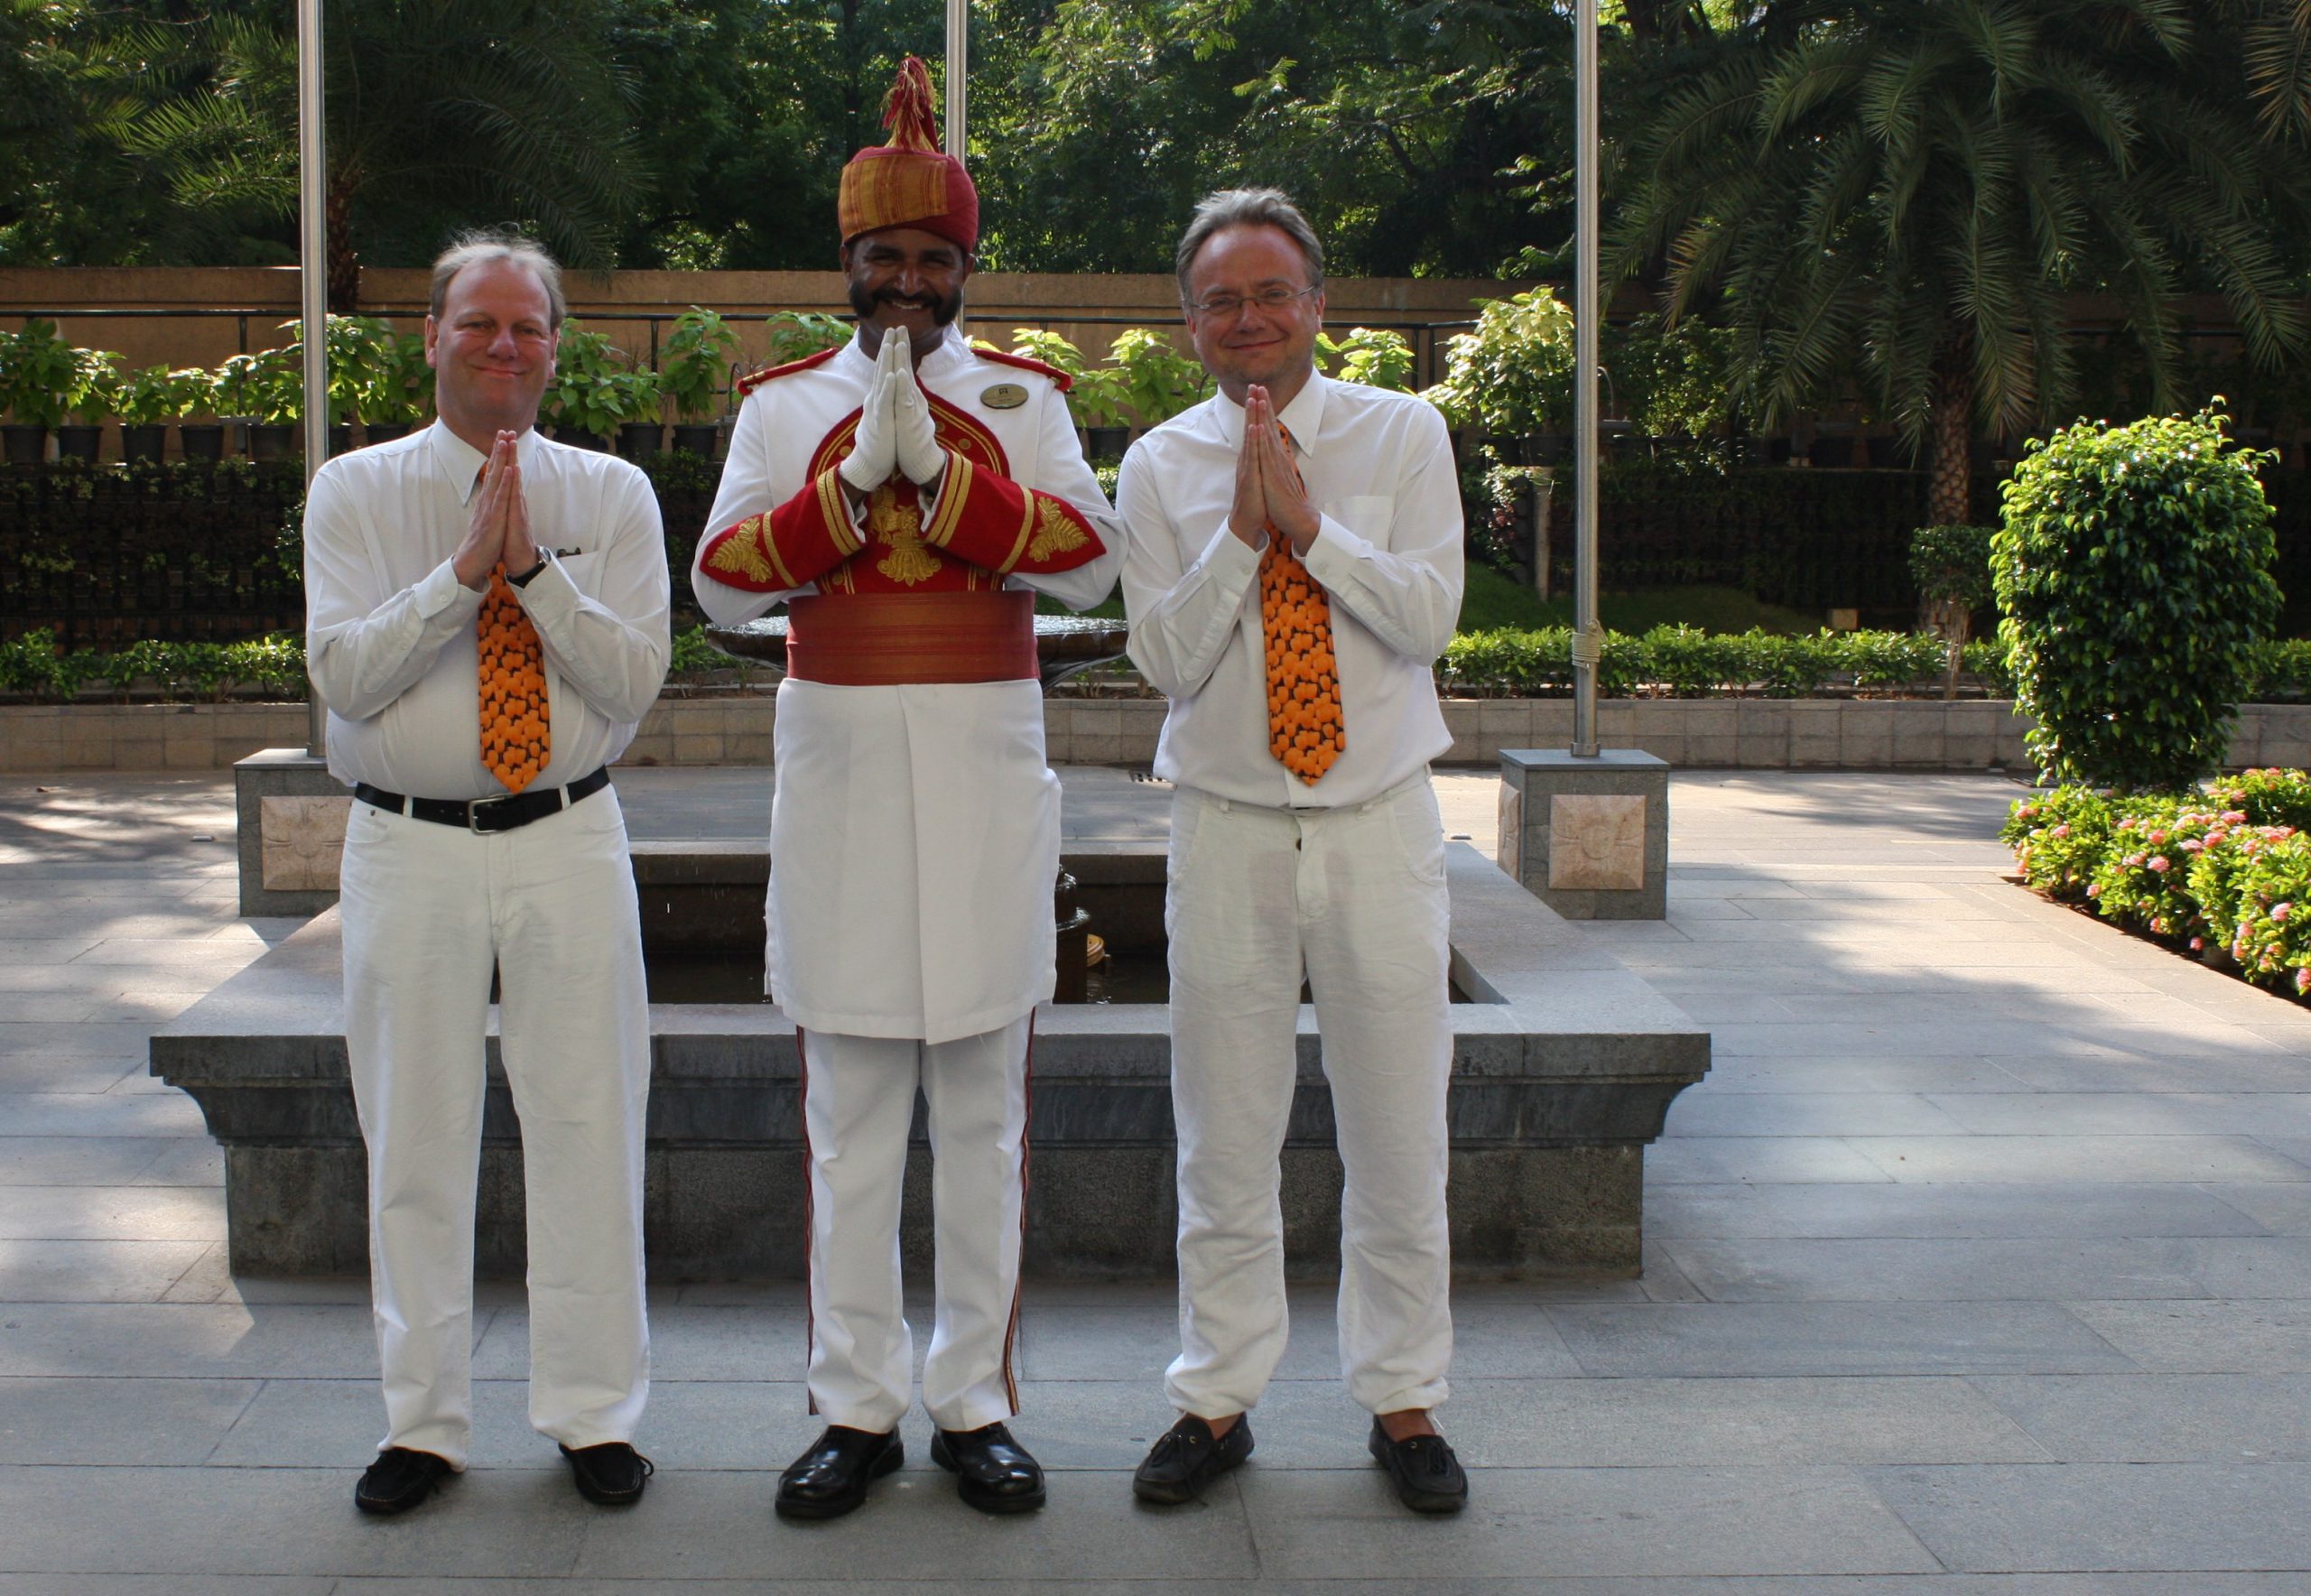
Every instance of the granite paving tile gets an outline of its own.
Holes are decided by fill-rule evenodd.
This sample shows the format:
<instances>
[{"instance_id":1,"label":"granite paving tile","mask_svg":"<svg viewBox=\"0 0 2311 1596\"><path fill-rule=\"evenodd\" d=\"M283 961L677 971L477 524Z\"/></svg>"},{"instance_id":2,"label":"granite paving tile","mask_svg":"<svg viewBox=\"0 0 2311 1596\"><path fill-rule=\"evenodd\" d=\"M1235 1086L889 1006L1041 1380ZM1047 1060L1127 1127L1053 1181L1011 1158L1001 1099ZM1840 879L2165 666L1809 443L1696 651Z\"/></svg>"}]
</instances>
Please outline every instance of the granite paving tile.
<instances>
[{"instance_id":1,"label":"granite paving tile","mask_svg":"<svg viewBox=\"0 0 2311 1596\"><path fill-rule=\"evenodd\" d=\"M2268 1238L2241 1240L2126 1238L2059 1239L1926 1239L1690 1240L1668 1243L1668 1252L1712 1300L1723 1302L1898 1301L1942 1303L2080 1299L2177 1299L2311 1295L2311 1262L2302 1243Z\"/></svg>"},{"instance_id":2,"label":"granite paving tile","mask_svg":"<svg viewBox=\"0 0 2311 1596\"><path fill-rule=\"evenodd\" d=\"M2186 1182L2311 1179L2311 1167L2250 1137L2229 1136L2035 1136L1852 1138L1850 1146L1892 1179L1908 1182L1957 1182L1963 1181L2087 1183L2172 1181Z\"/></svg>"},{"instance_id":3,"label":"granite paving tile","mask_svg":"<svg viewBox=\"0 0 2311 1596\"><path fill-rule=\"evenodd\" d=\"M2311 1464L2274 1462L2255 1464L2091 1464L1891 1468L1867 1471L1871 1486L1946 1568L1969 1571L2195 1570L2311 1571L2311 1517L2299 1509L2311 1483Z\"/></svg>"},{"instance_id":4,"label":"granite paving tile","mask_svg":"<svg viewBox=\"0 0 2311 1596\"><path fill-rule=\"evenodd\" d=\"M2050 1303L1775 1303L1768 1304L1632 1304L1551 1307L1547 1313L1585 1373L1603 1378L2092 1372L2130 1369L2135 1365L2084 1316Z\"/></svg>"},{"instance_id":5,"label":"granite paving tile","mask_svg":"<svg viewBox=\"0 0 2311 1596\"><path fill-rule=\"evenodd\" d=\"M1884 1091L1756 1093L1722 1088L1713 1077L1673 1101L1667 1118L1667 1134L1682 1137L1888 1136L1962 1134L1971 1128L1944 1105L1916 1093Z\"/></svg>"},{"instance_id":6,"label":"granite paving tile","mask_svg":"<svg viewBox=\"0 0 2311 1596\"><path fill-rule=\"evenodd\" d=\"M153 1163L171 1138L142 1136L32 1136L0 1135L0 1185L85 1185L129 1183Z\"/></svg>"},{"instance_id":7,"label":"granite paving tile","mask_svg":"<svg viewBox=\"0 0 2311 1596\"><path fill-rule=\"evenodd\" d=\"M1971 1384L2032 1437L2053 1460L2066 1462L2311 1461L2311 1382L2283 1374L2176 1375L2142 1373L2108 1376L1975 1377Z\"/></svg>"},{"instance_id":8,"label":"granite paving tile","mask_svg":"<svg viewBox=\"0 0 2311 1596\"><path fill-rule=\"evenodd\" d=\"M207 1248L201 1241L122 1239L0 1239L0 1303L146 1303L156 1301Z\"/></svg>"},{"instance_id":9,"label":"granite paving tile","mask_svg":"<svg viewBox=\"0 0 2311 1596\"><path fill-rule=\"evenodd\" d=\"M1662 1242L1702 1239L1960 1237L2149 1237L2251 1235L2279 1229L2238 1193L2300 1194L2305 1233L2311 1233L2311 1185L2225 1186L2210 1190L2171 1183L2072 1187L1998 1184L1937 1186L1898 1183L1777 1185L1745 1184L1666 1186L1646 1194L1646 1225L1647 1236Z\"/></svg>"},{"instance_id":10,"label":"granite paving tile","mask_svg":"<svg viewBox=\"0 0 2311 1596\"><path fill-rule=\"evenodd\" d=\"M2124 1302L2074 1302L2066 1310L2134 1366L2147 1370L2193 1373L2311 1374L2311 1304L2284 1301Z\"/></svg>"},{"instance_id":11,"label":"granite paving tile","mask_svg":"<svg viewBox=\"0 0 2311 1596\"><path fill-rule=\"evenodd\" d=\"M225 1213L222 1190L171 1188L156 1190L118 1185L95 1186L0 1186L0 1239L194 1241L215 1242L225 1239Z\"/></svg>"},{"instance_id":12,"label":"granite paving tile","mask_svg":"<svg viewBox=\"0 0 2311 1596\"><path fill-rule=\"evenodd\" d=\"M1241 1493L1263 1564L1308 1577L1395 1573L1402 1577L1518 1577L1544 1568L1564 1575L1804 1574L1827 1573L1937 1573L1941 1566L1851 1471L1834 1468L1657 1469L1637 1471L1611 1469L1495 1469L1471 1480L1471 1509L1445 1523L1408 1522L1376 1471L1357 1480L1304 1472L1245 1473Z\"/></svg>"},{"instance_id":13,"label":"granite paving tile","mask_svg":"<svg viewBox=\"0 0 2311 1596\"><path fill-rule=\"evenodd\" d=\"M1844 1140L1824 1137L1668 1137L1647 1146L1644 1157L1647 1188L1683 1183L1853 1182L1889 1181L1893 1178Z\"/></svg>"},{"instance_id":14,"label":"granite paving tile","mask_svg":"<svg viewBox=\"0 0 2311 1596\"><path fill-rule=\"evenodd\" d=\"M13 1463L54 1465L193 1465L209 1459L259 1388L256 1381L187 1378L18 1377L0 1378L0 1452Z\"/></svg>"}]
</instances>

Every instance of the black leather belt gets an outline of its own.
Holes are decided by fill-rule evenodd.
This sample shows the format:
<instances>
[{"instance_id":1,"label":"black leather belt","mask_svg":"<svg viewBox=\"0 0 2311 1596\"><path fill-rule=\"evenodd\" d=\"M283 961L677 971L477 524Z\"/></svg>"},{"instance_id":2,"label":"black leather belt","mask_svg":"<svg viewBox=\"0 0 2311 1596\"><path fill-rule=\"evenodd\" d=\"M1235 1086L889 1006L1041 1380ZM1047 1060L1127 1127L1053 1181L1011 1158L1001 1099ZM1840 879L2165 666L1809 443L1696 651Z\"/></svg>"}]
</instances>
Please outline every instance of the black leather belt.
<instances>
[{"instance_id":1,"label":"black leather belt","mask_svg":"<svg viewBox=\"0 0 2311 1596\"><path fill-rule=\"evenodd\" d=\"M455 826L479 834L493 834L517 829L576 804L610 784L607 766L563 787L465 801L412 798L363 783L355 787L357 800L388 811L433 823Z\"/></svg>"}]
</instances>

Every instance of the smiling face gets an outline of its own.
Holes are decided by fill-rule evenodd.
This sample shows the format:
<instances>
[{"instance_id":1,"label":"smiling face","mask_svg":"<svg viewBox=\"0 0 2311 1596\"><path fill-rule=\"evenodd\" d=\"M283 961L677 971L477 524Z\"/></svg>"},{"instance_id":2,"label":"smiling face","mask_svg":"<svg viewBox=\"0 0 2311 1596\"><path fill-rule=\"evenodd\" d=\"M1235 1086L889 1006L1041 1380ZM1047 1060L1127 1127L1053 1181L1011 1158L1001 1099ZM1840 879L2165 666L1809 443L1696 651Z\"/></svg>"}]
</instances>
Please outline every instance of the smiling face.
<instances>
[{"instance_id":1,"label":"smiling face","mask_svg":"<svg viewBox=\"0 0 2311 1596\"><path fill-rule=\"evenodd\" d=\"M1249 385L1264 385L1278 411L1291 402L1313 371L1315 339L1321 328L1325 301L1322 292L1300 294L1276 310L1258 305L1257 296L1267 290L1301 291L1310 284L1309 264L1296 244L1281 229L1263 224L1223 227L1202 244L1189 267L1188 283L1191 304L1205 302L1217 294L1244 302L1230 314L1187 310L1187 328L1199 359L1226 394L1240 405Z\"/></svg>"},{"instance_id":2,"label":"smiling face","mask_svg":"<svg viewBox=\"0 0 2311 1596\"><path fill-rule=\"evenodd\" d=\"M970 255L953 241L924 229L903 227L881 229L862 236L843 247L840 257L850 302L868 335L861 342L867 351L874 354L883 331L901 325L908 329L910 348L918 358L937 345L962 309L964 284L974 269Z\"/></svg>"},{"instance_id":3,"label":"smiling face","mask_svg":"<svg viewBox=\"0 0 2311 1596\"><path fill-rule=\"evenodd\" d=\"M437 373L436 404L442 420L458 436L487 453L498 430L524 431L534 424L543 389L553 374L558 331L552 324L552 302L535 274L519 264L501 260L478 262L459 271L447 285L441 318L428 317L425 326L425 358Z\"/></svg>"}]
</instances>

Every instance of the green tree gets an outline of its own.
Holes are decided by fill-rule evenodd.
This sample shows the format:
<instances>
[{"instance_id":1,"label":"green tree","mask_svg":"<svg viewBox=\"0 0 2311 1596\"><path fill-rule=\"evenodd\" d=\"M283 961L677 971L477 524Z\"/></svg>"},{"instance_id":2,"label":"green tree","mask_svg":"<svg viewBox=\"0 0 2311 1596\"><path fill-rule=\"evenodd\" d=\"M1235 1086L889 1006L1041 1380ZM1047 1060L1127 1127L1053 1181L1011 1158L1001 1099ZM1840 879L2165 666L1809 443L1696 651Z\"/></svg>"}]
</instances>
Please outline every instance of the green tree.
<instances>
[{"instance_id":1,"label":"green tree","mask_svg":"<svg viewBox=\"0 0 2311 1596\"><path fill-rule=\"evenodd\" d=\"M399 264L429 259L450 227L511 220L533 228L571 264L612 265L617 218L637 196L642 175L629 128L629 87L602 45L608 12L603 0L363 0L329 5L325 16L329 305L343 312L354 309L362 255ZM187 23L148 22L122 30L106 46L123 91L140 100L121 137L187 217L260 218L293 225L296 196L296 38L284 7L250 5L209 13Z\"/></svg>"},{"instance_id":2,"label":"green tree","mask_svg":"<svg viewBox=\"0 0 2311 1596\"><path fill-rule=\"evenodd\" d=\"M2293 271L2279 241L2303 214L2301 182L2255 134L2245 97L2225 94L2209 52L2223 42L2177 0L1874 0L1818 7L1778 42L1762 34L1670 99L1640 143L1615 242L1624 268L1660 263L1673 319L1722 301L1741 339L1738 354L1746 403L1770 423L1862 376L1912 445L1929 449L1931 520L1965 520L1972 424L2016 433L2059 417L2074 387L2076 354L2065 296L2095 289L2116 295L2148 370L2154 404L2170 403L2181 294L2211 283L2225 293L2257 362L2273 366L2305 342Z\"/></svg>"}]
</instances>

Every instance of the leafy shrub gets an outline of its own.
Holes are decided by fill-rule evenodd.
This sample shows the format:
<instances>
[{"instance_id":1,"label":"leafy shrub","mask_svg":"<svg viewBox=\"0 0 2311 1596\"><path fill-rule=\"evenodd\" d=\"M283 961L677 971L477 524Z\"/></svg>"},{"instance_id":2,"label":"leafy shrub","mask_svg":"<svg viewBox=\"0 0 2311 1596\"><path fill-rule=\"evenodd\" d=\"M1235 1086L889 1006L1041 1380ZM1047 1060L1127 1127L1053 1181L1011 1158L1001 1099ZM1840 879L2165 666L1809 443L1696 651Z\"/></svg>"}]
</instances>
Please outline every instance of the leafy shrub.
<instances>
[{"instance_id":1,"label":"leafy shrub","mask_svg":"<svg viewBox=\"0 0 2311 1596\"><path fill-rule=\"evenodd\" d=\"M2256 476L2257 453L2224 450L2223 416L2208 410L2193 418L2152 419L2117 428L2082 422L2036 443L2004 488L2004 524L1994 541L1994 581L2021 708L2037 720L2028 744L2048 780L2179 789L2218 764L2228 742L2230 713L2248 685L2251 647L2269 634L2279 610L2270 509Z\"/></svg>"},{"instance_id":2,"label":"leafy shrub","mask_svg":"<svg viewBox=\"0 0 2311 1596\"><path fill-rule=\"evenodd\" d=\"M1477 327L1447 341L1445 380L1424 392L1456 427L1473 427L1499 434L1518 435L1569 429L1573 349L1573 313L1544 286L1500 301L1480 301Z\"/></svg>"}]
</instances>

